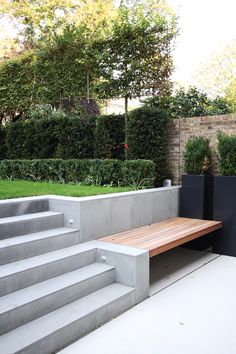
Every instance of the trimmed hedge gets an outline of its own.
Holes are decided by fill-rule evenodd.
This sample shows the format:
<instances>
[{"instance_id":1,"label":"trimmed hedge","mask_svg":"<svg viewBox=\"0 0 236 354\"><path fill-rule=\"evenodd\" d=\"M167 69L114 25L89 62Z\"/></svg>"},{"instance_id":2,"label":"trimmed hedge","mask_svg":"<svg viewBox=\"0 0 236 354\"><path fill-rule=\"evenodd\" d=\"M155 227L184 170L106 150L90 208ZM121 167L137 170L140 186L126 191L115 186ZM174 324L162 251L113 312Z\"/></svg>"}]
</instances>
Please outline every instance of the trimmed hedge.
<instances>
[{"instance_id":1,"label":"trimmed hedge","mask_svg":"<svg viewBox=\"0 0 236 354\"><path fill-rule=\"evenodd\" d=\"M125 134L125 122L124 115L86 116L87 117L76 116L71 113L67 116L63 116L63 112L52 112L44 119L45 113L41 112L36 116L8 124L0 129L0 160L6 159L11 160L58 159L111 159L124 160L125 156L125 146L124 142ZM169 118L167 113L162 108L144 107L131 112L128 118L128 159L132 160L141 159L154 161L156 165L156 173L155 186L162 186L164 178L170 178L170 170L168 164L168 124Z\"/></svg>"},{"instance_id":2,"label":"trimmed hedge","mask_svg":"<svg viewBox=\"0 0 236 354\"><path fill-rule=\"evenodd\" d=\"M96 135L95 150L95 157L104 159L106 158L111 159L124 159L125 155L124 151L125 131L125 122L124 115L102 115L97 117L96 126L96 130L95 137Z\"/></svg>"},{"instance_id":3,"label":"trimmed hedge","mask_svg":"<svg viewBox=\"0 0 236 354\"><path fill-rule=\"evenodd\" d=\"M184 159L184 167L185 171L189 174L198 175L206 174L210 173L211 169L212 159L212 153L209 145L210 141L209 139L202 137L193 137L188 140L185 146Z\"/></svg>"},{"instance_id":4,"label":"trimmed hedge","mask_svg":"<svg viewBox=\"0 0 236 354\"><path fill-rule=\"evenodd\" d=\"M220 171L222 175L229 176L236 176L236 136L230 136L220 132L218 135L218 158Z\"/></svg>"},{"instance_id":5,"label":"trimmed hedge","mask_svg":"<svg viewBox=\"0 0 236 354\"><path fill-rule=\"evenodd\" d=\"M0 128L0 160L6 158L6 154L5 141L5 130L1 125Z\"/></svg>"},{"instance_id":6,"label":"trimmed hedge","mask_svg":"<svg viewBox=\"0 0 236 354\"><path fill-rule=\"evenodd\" d=\"M166 110L154 107L144 107L131 111L128 118L128 155L129 159L148 159L154 161L156 165L156 175L155 186L162 186L164 179L171 177L168 159L168 128L169 116Z\"/></svg>"},{"instance_id":7,"label":"trimmed hedge","mask_svg":"<svg viewBox=\"0 0 236 354\"><path fill-rule=\"evenodd\" d=\"M26 159L67 158L75 158L79 159L92 158L94 157L94 143L95 119L94 117L85 118L75 117L50 117L52 118L34 120L30 119L25 121L21 121L11 124L7 124L5 128L5 156L9 159Z\"/></svg>"},{"instance_id":8,"label":"trimmed hedge","mask_svg":"<svg viewBox=\"0 0 236 354\"><path fill-rule=\"evenodd\" d=\"M144 160L127 161L113 160L84 160L72 159L68 160L56 159L46 159L44 160L4 160L0 162L0 178L4 179L42 181L48 181L66 183L81 183L95 185L134 186L137 187L154 187L155 171L155 165L152 161Z\"/></svg>"}]
</instances>

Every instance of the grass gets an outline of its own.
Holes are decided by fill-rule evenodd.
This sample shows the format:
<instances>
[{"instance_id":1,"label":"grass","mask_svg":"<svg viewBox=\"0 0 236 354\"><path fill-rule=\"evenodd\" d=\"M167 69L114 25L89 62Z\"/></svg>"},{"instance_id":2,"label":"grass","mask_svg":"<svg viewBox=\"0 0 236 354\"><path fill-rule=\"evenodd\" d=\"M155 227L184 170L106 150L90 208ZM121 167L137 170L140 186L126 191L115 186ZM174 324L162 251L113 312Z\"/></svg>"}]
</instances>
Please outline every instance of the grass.
<instances>
[{"instance_id":1,"label":"grass","mask_svg":"<svg viewBox=\"0 0 236 354\"><path fill-rule=\"evenodd\" d=\"M4 199L21 197L34 196L46 195L51 194L55 195L70 196L78 197L105 194L112 193L130 191L134 189L130 187L108 187L96 186L80 185L64 184L44 182L18 181L0 180L0 199Z\"/></svg>"}]
</instances>

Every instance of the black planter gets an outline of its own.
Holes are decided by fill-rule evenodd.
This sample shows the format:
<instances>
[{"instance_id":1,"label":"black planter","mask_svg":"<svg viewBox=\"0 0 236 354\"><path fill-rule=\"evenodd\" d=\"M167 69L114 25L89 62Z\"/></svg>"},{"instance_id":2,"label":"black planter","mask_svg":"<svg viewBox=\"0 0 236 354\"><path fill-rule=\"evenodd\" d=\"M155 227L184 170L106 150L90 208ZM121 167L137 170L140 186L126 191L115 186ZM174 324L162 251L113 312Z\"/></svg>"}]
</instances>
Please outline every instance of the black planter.
<instances>
[{"instance_id":1,"label":"black planter","mask_svg":"<svg viewBox=\"0 0 236 354\"><path fill-rule=\"evenodd\" d=\"M214 176L214 193L213 216L214 220L218 220L223 222L223 228L217 232L214 242L213 250L215 253L227 255L232 256L236 256L236 176Z\"/></svg>"},{"instance_id":2,"label":"black planter","mask_svg":"<svg viewBox=\"0 0 236 354\"><path fill-rule=\"evenodd\" d=\"M180 210L179 215L182 217L194 218L199 219L212 220L213 212L213 175L182 175L182 187L180 191ZM203 250L208 248L213 245L213 234L208 235L200 238L185 244L185 248L186 247L199 250Z\"/></svg>"}]
</instances>

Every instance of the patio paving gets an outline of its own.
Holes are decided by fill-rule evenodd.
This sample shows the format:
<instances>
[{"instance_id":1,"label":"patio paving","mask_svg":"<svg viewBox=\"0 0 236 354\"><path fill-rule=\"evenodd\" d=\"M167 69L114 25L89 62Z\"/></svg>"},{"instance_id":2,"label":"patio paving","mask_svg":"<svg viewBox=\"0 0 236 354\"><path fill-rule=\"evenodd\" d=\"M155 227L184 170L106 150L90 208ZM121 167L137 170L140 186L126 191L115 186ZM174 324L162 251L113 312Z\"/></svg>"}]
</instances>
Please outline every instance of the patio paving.
<instances>
[{"instance_id":1,"label":"patio paving","mask_svg":"<svg viewBox=\"0 0 236 354\"><path fill-rule=\"evenodd\" d=\"M59 353L64 354L75 354L79 353L94 354L196 354L235 354L236 342L235 328L236 324L236 308L235 304L236 294L236 258L216 255L211 253L193 251L185 249L178 249L159 256L153 261L151 275L151 297L115 319L104 325Z\"/></svg>"}]
</instances>

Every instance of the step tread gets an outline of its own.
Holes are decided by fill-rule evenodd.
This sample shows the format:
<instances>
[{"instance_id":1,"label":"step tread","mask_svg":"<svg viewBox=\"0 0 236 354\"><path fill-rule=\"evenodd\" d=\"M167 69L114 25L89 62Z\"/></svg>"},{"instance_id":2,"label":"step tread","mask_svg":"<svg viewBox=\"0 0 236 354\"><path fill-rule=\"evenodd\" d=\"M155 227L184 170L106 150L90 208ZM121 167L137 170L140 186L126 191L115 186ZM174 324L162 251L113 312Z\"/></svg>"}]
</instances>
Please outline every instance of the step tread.
<instances>
[{"instance_id":1,"label":"step tread","mask_svg":"<svg viewBox=\"0 0 236 354\"><path fill-rule=\"evenodd\" d=\"M74 228L64 227L60 227L62 228L57 228L39 232L18 236L0 240L0 249L3 248L13 246L33 241L37 241L39 240L57 236L74 232L78 232L79 230Z\"/></svg>"},{"instance_id":2,"label":"step tread","mask_svg":"<svg viewBox=\"0 0 236 354\"><path fill-rule=\"evenodd\" d=\"M29 287L1 297L0 304L0 315L7 312L31 302L66 288L83 281L114 269L114 267L106 264L96 263L92 264L79 269L56 277L36 284Z\"/></svg>"},{"instance_id":3,"label":"step tread","mask_svg":"<svg viewBox=\"0 0 236 354\"><path fill-rule=\"evenodd\" d=\"M38 219L47 217L59 215L63 215L63 213L62 212L44 211L45 212L40 212L36 213L26 214L15 216L0 218L0 226L6 224L16 222L22 222L34 219Z\"/></svg>"},{"instance_id":4,"label":"step tread","mask_svg":"<svg viewBox=\"0 0 236 354\"><path fill-rule=\"evenodd\" d=\"M67 326L106 305L134 291L134 289L114 282L113 284L105 287L91 294L69 304L37 319L13 330L1 336L1 350L6 354L15 353L28 347L32 344Z\"/></svg>"},{"instance_id":5,"label":"step tread","mask_svg":"<svg viewBox=\"0 0 236 354\"><path fill-rule=\"evenodd\" d=\"M80 244L73 246L53 251L36 256L17 261L0 266L0 279L1 279L14 274L46 264L65 258L94 249L91 245L84 244Z\"/></svg>"}]
</instances>

